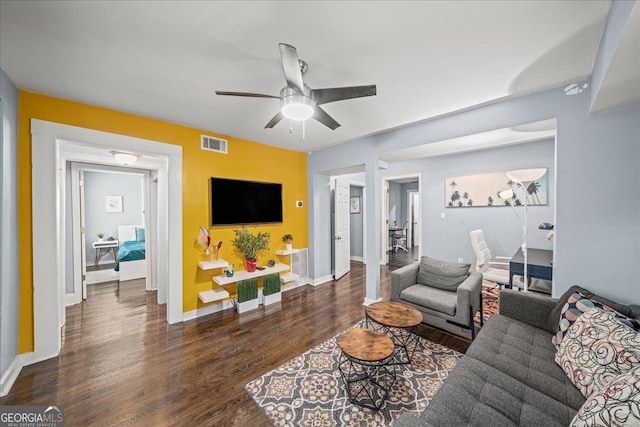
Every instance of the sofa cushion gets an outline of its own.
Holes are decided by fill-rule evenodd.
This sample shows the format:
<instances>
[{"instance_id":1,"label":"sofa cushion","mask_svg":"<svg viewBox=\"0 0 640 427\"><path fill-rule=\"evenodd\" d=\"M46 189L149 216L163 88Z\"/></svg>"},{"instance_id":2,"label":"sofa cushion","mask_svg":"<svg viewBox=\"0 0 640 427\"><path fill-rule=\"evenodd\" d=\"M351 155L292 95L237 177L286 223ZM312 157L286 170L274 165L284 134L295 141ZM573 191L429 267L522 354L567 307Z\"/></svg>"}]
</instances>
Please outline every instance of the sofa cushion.
<instances>
[{"instance_id":1,"label":"sofa cushion","mask_svg":"<svg viewBox=\"0 0 640 427\"><path fill-rule=\"evenodd\" d=\"M546 331L502 315L493 315L488 319L467 351L465 356L474 358L501 371L507 375L535 390L549 396L555 400L576 410L580 408L585 399L567 377L563 371L554 361L556 350L550 340L551 334Z\"/></svg>"},{"instance_id":2,"label":"sofa cushion","mask_svg":"<svg viewBox=\"0 0 640 427\"><path fill-rule=\"evenodd\" d=\"M432 288L425 286L416 284L409 287L401 292L400 299L438 312L444 313L450 316L455 316L456 312L457 298L456 292L451 292L439 289Z\"/></svg>"},{"instance_id":3,"label":"sofa cushion","mask_svg":"<svg viewBox=\"0 0 640 427\"><path fill-rule=\"evenodd\" d=\"M621 304L595 294L588 290L578 286L572 286L559 298L555 308L551 313L548 320L548 330L552 333L556 333L559 328L559 319L566 302L573 293L578 292L587 298L605 305L607 305L618 312L630 318L640 318L640 311L637 307Z\"/></svg>"},{"instance_id":4,"label":"sofa cushion","mask_svg":"<svg viewBox=\"0 0 640 427\"><path fill-rule=\"evenodd\" d=\"M585 402L572 421L570 427L583 427L599 425L612 425L625 426L640 425L640 366L627 373L619 376L604 389L590 396Z\"/></svg>"},{"instance_id":5,"label":"sofa cushion","mask_svg":"<svg viewBox=\"0 0 640 427\"><path fill-rule=\"evenodd\" d=\"M567 426L576 413L575 410L540 392L522 383L497 369L474 358L465 356L456 366L420 417L422 425L445 426L490 426L494 427L511 426Z\"/></svg>"},{"instance_id":6,"label":"sofa cushion","mask_svg":"<svg viewBox=\"0 0 640 427\"><path fill-rule=\"evenodd\" d=\"M640 334L624 324L621 320L611 313L597 308L593 308L584 313L572 324L563 340L555 357L556 362L560 365L569 378L586 398L605 388L618 376L640 366Z\"/></svg>"},{"instance_id":7,"label":"sofa cushion","mask_svg":"<svg viewBox=\"0 0 640 427\"><path fill-rule=\"evenodd\" d=\"M435 259L424 255L421 259L417 279L418 284L450 291L456 291L457 287L469 276L469 272L470 264L454 263Z\"/></svg>"},{"instance_id":8,"label":"sofa cushion","mask_svg":"<svg viewBox=\"0 0 640 427\"><path fill-rule=\"evenodd\" d=\"M577 290L568 299L563 307L559 321L559 326L558 331L552 340L557 349L560 345L562 340L570 326L585 312L590 309L596 307L604 310L610 312L617 317L624 323L635 330L640 330L640 323L620 313L611 307L594 299L589 298Z\"/></svg>"}]
</instances>

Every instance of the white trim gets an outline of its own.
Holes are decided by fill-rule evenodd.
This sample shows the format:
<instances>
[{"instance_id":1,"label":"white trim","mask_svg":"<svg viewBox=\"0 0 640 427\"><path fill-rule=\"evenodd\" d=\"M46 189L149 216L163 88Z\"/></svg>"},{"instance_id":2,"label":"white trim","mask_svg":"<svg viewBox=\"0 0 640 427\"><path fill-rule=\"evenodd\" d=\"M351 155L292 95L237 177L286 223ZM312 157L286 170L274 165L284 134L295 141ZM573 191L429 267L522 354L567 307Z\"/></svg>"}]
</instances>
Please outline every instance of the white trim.
<instances>
[{"instance_id":1,"label":"white trim","mask_svg":"<svg viewBox=\"0 0 640 427\"><path fill-rule=\"evenodd\" d=\"M364 263L364 259L363 257L351 255L350 258L353 261L361 262Z\"/></svg>"},{"instance_id":2,"label":"white trim","mask_svg":"<svg viewBox=\"0 0 640 427\"><path fill-rule=\"evenodd\" d=\"M20 373L23 366L21 363L21 356L17 355L9 366L9 367L0 380L0 397L6 396L9 392L15 381Z\"/></svg>"},{"instance_id":3,"label":"white trim","mask_svg":"<svg viewBox=\"0 0 640 427\"><path fill-rule=\"evenodd\" d=\"M329 275L315 279L310 279L310 284L313 286L317 286L325 283L330 282L334 280L332 275Z\"/></svg>"},{"instance_id":4,"label":"white trim","mask_svg":"<svg viewBox=\"0 0 640 427\"><path fill-rule=\"evenodd\" d=\"M379 298L375 300L370 299L366 297L364 299L363 305L365 306L369 306L369 305L377 302L381 302L382 300L382 298Z\"/></svg>"},{"instance_id":5,"label":"white trim","mask_svg":"<svg viewBox=\"0 0 640 427\"><path fill-rule=\"evenodd\" d=\"M108 159L106 153L111 149L134 150L144 156L136 164L136 169L146 169L157 170L159 187L158 204L167 214L159 217L158 240L167 243L159 248L158 258L160 267L158 295L159 303L167 302L167 323L176 323L183 320L182 295L182 246L182 146L175 145L39 120L31 118L32 152L32 189L33 289L34 357L42 360L58 355L61 347L60 324L64 309L63 303L64 265L64 186L66 161L90 162L116 165L115 159ZM50 211L53 215L41 215Z\"/></svg>"},{"instance_id":6,"label":"white trim","mask_svg":"<svg viewBox=\"0 0 640 427\"><path fill-rule=\"evenodd\" d=\"M210 304L205 307L190 311L183 314L183 321L187 321L191 320L208 315L228 309L233 308L233 306L230 300L227 300L220 303Z\"/></svg>"}]
</instances>

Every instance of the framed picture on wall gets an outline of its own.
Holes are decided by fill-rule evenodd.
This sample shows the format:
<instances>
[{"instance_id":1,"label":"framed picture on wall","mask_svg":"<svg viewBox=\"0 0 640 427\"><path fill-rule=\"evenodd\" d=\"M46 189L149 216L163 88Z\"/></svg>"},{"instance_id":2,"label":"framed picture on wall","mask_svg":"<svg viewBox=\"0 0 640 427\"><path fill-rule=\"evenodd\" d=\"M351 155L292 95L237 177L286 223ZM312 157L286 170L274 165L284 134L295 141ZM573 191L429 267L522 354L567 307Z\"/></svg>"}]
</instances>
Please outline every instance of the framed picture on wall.
<instances>
[{"instance_id":1,"label":"framed picture on wall","mask_svg":"<svg viewBox=\"0 0 640 427\"><path fill-rule=\"evenodd\" d=\"M123 196L105 196L105 211L108 213L116 213L123 212Z\"/></svg>"},{"instance_id":2,"label":"framed picture on wall","mask_svg":"<svg viewBox=\"0 0 640 427\"><path fill-rule=\"evenodd\" d=\"M350 200L350 213L353 214L358 214L361 212L360 207L360 196L355 196L357 197L351 197Z\"/></svg>"}]
</instances>

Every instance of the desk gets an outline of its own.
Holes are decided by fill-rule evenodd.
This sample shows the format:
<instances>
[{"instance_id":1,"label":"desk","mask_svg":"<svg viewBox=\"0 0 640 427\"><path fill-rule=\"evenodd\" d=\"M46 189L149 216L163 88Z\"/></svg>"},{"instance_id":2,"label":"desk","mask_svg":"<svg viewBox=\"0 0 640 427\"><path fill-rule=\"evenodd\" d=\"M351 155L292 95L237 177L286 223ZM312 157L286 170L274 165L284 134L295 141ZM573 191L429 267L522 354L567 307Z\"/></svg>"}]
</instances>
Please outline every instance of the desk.
<instances>
[{"instance_id":1,"label":"desk","mask_svg":"<svg viewBox=\"0 0 640 427\"><path fill-rule=\"evenodd\" d=\"M552 264L553 258L553 251L549 250L528 248L527 253L527 276L530 278L537 278L551 281L553 268ZM511 258L509 266L509 288L512 288L513 280L513 275L524 275L524 256L521 248L519 248L515 255Z\"/></svg>"},{"instance_id":2,"label":"desk","mask_svg":"<svg viewBox=\"0 0 640 427\"><path fill-rule=\"evenodd\" d=\"M97 269L99 262L99 256L102 250L106 248L107 249L111 248L112 250L114 262L116 261L116 249L118 248L119 244L118 240L106 240L102 241L94 241L92 245L95 251L95 255L94 266Z\"/></svg>"}]
</instances>

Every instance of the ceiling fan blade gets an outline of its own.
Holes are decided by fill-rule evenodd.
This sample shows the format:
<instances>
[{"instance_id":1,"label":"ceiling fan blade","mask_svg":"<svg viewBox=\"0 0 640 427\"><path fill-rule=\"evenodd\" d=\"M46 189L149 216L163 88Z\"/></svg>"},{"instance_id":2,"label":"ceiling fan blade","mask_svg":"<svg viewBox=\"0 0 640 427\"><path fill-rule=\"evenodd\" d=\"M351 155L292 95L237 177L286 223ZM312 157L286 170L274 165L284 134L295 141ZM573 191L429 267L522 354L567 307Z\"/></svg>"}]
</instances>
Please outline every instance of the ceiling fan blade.
<instances>
[{"instance_id":1,"label":"ceiling fan blade","mask_svg":"<svg viewBox=\"0 0 640 427\"><path fill-rule=\"evenodd\" d=\"M284 115L280 112L278 112L267 124L264 129L268 128L272 128L281 121L284 117Z\"/></svg>"},{"instance_id":2,"label":"ceiling fan blade","mask_svg":"<svg viewBox=\"0 0 640 427\"><path fill-rule=\"evenodd\" d=\"M273 96L269 95L252 93L240 92L219 91L215 91L216 95L237 96L245 97L264 98L270 98L281 99L277 96Z\"/></svg>"},{"instance_id":3,"label":"ceiling fan blade","mask_svg":"<svg viewBox=\"0 0 640 427\"><path fill-rule=\"evenodd\" d=\"M331 117L328 113L318 106L316 106L314 110L313 118L319 122L323 124L333 130L341 126L338 122Z\"/></svg>"},{"instance_id":4,"label":"ceiling fan blade","mask_svg":"<svg viewBox=\"0 0 640 427\"><path fill-rule=\"evenodd\" d=\"M320 105L337 101L362 97L375 96L377 92L376 85L367 85L365 86L358 86L334 88L316 89L312 91L313 97L317 105Z\"/></svg>"},{"instance_id":5,"label":"ceiling fan blade","mask_svg":"<svg viewBox=\"0 0 640 427\"><path fill-rule=\"evenodd\" d=\"M299 58L298 57L296 48L287 44L281 43L280 42L279 47L282 61L283 69L288 86L296 90L301 94L304 94L302 74L300 68Z\"/></svg>"}]
</instances>

